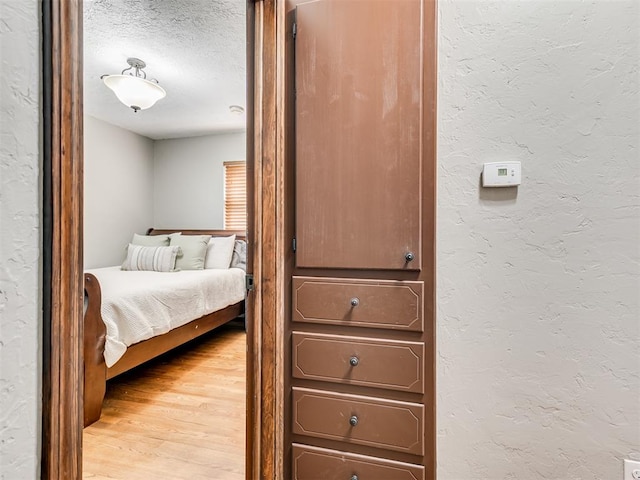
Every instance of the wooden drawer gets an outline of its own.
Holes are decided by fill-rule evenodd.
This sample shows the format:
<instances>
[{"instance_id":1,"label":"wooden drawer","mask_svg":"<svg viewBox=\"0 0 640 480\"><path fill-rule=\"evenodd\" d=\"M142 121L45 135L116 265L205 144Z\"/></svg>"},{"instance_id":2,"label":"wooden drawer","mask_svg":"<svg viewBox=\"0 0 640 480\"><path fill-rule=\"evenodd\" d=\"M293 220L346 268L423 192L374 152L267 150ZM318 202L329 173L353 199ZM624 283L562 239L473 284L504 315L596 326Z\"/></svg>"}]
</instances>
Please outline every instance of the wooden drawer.
<instances>
[{"instance_id":1,"label":"wooden drawer","mask_svg":"<svg viewBox=\"0 0 640 480\"><path fill-rule=\"evenodd\" d=\"M293 276L293 321L357 326L423 332L423 301L424 281L399 281L346 279L311 277L297 277Z\"/></svg>"},{"instance_id":2,"label":"wooden drawer","mask_svg":"<svg viewBox=\"0 0 640 480\"><path fill-rule=\"evenodd\" d=\"M423 441L423 429L424 407L420 404L388 400L371 397L327 392L320 390L293 387L293 433L315 437L346 442L419 455L424 454Z\"/></svg>"},{"instance_id":3,"label":"wooden drawer","mask_svg":"<svg viewBox=\"0 0 640 480\"><path fill-rule=\"evenodd\" d=\"M292 375L297 378L335 382L345 384L360 385L394 390L423 393L424 389L423 373L424 343L373 339L359 337L293 332L292 341Z\"/></svg>"},{"instance_id":4,"label":"wooden drawer","mask_svg":"<svg viewBox=\"0 0 640 480\"><path fill-rule=\"evenodd\" d=\"M368 456L297 444L293 444L292 455L293 480L320 480L339 479L350 480L354 478L361 480L425 480L425 468L419 465L415 465Z\"/></svg>"}]
</instances>

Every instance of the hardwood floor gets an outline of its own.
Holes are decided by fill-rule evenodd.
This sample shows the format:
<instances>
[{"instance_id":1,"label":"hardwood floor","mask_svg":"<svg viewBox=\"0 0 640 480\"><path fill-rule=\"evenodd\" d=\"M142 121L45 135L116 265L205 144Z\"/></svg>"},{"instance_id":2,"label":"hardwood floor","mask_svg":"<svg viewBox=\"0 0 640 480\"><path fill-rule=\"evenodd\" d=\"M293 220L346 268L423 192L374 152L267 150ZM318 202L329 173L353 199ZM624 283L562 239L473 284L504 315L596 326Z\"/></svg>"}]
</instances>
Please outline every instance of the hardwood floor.
<instances>
[{"instance_id":1,"label":"hardwood floor","mask_svg":"<svg viewBox=\"0 0 640 480\"><path fill-rule=\"evenodd\" d=\"M244 480L245 444L246 336L243 327L237 323L219 328L190 344L179 348L108 382L107 393L101 419L83 431L83 479L205 480Z\"/></svg>"}]
</instances>

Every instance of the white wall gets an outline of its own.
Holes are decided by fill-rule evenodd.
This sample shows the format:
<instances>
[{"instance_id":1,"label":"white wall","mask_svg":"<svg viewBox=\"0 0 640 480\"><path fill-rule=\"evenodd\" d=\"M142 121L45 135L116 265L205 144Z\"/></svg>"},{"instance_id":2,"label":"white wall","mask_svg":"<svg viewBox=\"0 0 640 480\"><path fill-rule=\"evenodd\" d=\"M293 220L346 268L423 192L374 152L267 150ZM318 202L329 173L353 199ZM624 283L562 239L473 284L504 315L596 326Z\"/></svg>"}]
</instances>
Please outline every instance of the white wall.
<instances>
[{"instance_id":1,"label":"white wall","mask_svg":"<svg viewBox=\"0 0 640 480\"><path fill-rule=\"evenodd\" d=\"M224 196L224 178L223 161L244 160L246 152L246 133L237 133L154 141L86 115L85 120L84 249L85 269L121 264L125 255L124 248L131 238L133 232L143 233L151 226L158 228L223 228Z\"/></svg>"},{"instance_id":2,"label":"white wall","mask_svg":"<svg viewBox=\"0 0 640 480\"><path fill-rule=\"evenodd\" d=\"M622 458L633 454L640 460L640 278L640 167L638 156L640 129L639 67L640 47L640 3L636 1L477 1L439 0L439 35L437 288L438 479L622 479ZM517 189L485 191L478 186L482 161L522 160L523 184Z\"/></svg>"},{"instance_id":3,"label":"white wall","mask_svg":"<svg viewBox=\"0 0 640 480\"><path fill-rule=\"evenodd\" d=\"M84 258L85 269L121 264L126 256L125 248L134 233L144 234L149 227L153 226L153 140L144 137L89 116L85 116L84 127Z\"/></svg>"},{"instance_id":4,"label":"white wall","mask_svg":"<svg viewBox=\"0 0 640 480\"><path fill-rule=\"evenodd\" d=\"M163 228L222 229L224 225L224 174L223 161L246 160L246 132L177 139L155 141L154 152L154 227Z\"/></svg>"},{"instance_id":5,"label":"white wall","mask_svg":"<svg viewBox=\"0 0 640 480\"><path fill-rule=\"evenodd\" d=\"M39 477L39 468L41 353L40 347L41 327L41 295L39 290L41 274L40 246L41 242L40 186L40 71L39 2L35 0L0 0L0 61L2 74L0 78L0 418L0 479L31 479Z\"/></svg>"}]
</instances>

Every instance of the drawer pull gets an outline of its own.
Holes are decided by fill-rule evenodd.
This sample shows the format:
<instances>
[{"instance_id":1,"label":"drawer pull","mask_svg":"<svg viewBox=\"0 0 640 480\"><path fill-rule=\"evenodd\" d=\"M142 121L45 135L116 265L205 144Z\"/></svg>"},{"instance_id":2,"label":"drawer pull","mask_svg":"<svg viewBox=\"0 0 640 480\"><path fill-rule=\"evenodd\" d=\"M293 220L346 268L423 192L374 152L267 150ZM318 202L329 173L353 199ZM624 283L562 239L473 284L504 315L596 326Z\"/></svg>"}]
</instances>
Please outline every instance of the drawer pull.
<instances>
[{"instance_id":1,"label":"drawer pull","mask_svg":"<svg viewBox=\"0 0 640 480\"><path fill-rule=\"evenodd\" d=\"M413 259L414 261L415 255L411 252L409 252L405 254L405 258L406 262L411 262Z\"/></svg>"},{"instance_id":2,"label":"drawer pull","mask_svg":"<svg viewBox=\"0 0 640 480\"><path fill-rule=\"evenodd\" d=\"M354 427L358 425L358 417L354 415L355 416L351 416L349 420L350 425Z\"/></svg>"},{"instance_id":3,"label":"drawer pull","mask_svg":"<svg viewBox=\"0 0 640 480\"><path fill-rule=\"evenodd\" d=\"M354 356L352 356L349 361L350 365L354 367L358 365L359 364L359 360L358 357Z\"/></svg>"},{"instance_id":4,"label":"drawer pull","mask_svg":"<svg viewBox=\"0 0 640 480\"><path fill-rule=\"evenodd\" d=\"M356 476L355 474L351 476L350 480L359 480L357 474Z\"/></svg>"},{"instance_id":5,"label":"drawer pull","mask_svg":"<svg viewBox=\"0 0 640 480\"><path fill-rule=\"evenodd\" d=\"M355 297L350 300L351 307L357 307L359 304L360 303L358 298L356 297Z\"/></svg>"}]
</instances>

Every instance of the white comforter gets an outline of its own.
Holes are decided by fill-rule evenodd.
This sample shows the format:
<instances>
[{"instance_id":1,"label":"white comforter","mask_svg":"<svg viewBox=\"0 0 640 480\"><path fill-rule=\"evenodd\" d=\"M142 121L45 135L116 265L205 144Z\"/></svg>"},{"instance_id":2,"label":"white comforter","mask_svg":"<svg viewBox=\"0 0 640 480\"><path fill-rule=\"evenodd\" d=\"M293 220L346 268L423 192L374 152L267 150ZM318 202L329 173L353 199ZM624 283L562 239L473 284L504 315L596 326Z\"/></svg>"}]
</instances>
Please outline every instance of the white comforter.
<instances>
[{"instance_id":1,"label":"white comforter","mask_svg":"<svg viewBox=\"0 0 640 480\"><path fill-rule=\"evenodd\" d=\"M245 271L233 267L227 270L214 269L183 271L167 273L143 271L122 271L118 266L86 270L97 277L100 284L102 296L101 314L106 326L106 340L104 356L107 367L114 365L122 356L130 345L167 332L202 316L243 300L245 296Z\"/></svg>"}]
</instances>

